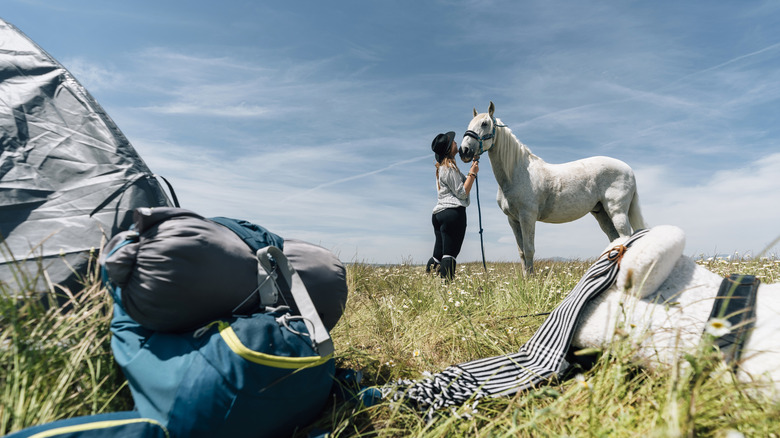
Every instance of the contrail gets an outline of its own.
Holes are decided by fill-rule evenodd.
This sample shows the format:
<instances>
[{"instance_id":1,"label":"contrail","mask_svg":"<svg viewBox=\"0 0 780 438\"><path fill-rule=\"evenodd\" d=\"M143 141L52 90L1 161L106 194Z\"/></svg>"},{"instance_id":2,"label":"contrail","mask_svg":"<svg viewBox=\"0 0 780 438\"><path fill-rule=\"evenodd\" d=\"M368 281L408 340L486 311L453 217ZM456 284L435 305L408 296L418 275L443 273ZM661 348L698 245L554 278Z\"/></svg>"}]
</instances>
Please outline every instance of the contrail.
<instances>
[{"instance_id":1,"label":"contrail","mask_svg":"<svg viewBox=\"0 0 780 438\"><path fill-rule=\"evenodd\" d=\"M657 93L661 91L666 90L688 79L723 67L770 50L780 47L780 43L776 43L748 54L738 56L734 58L714 66L686 75L656 89L647 93ZM558 115L577 111L588 108L626 102L639 99L639 97L629 97L631 98L620 99L604 102L594 103L565 109L538 116L520 123L520 126L526 125L538 120Z\"/></svg>"},{"instance_id":2,"label":"contrail","mask_svg":"<svg viewBox=\"0 0 780 438\"><path fill-rule=\"evenodd\" d=\"M776 48L780 47L780 43L776 43L748 54L738 56L734 58L717 65L689 74L653 91L655 92L666 89L676 84L692 77L700 75L720 68L739 61L762 53Z\"/></svg>"},{"instance_id":3,"label":"contrail","mask_svg":"<svg viewBox=\"0 0 780 438\"><path fill-rule=\"evenodd\" d=\"M377 174L398 166L422 160L422 159L431 158L430 153L425 155L416 157L391 164L383 168L360 174L351 176L344 178L327 182L288 197L280 201L283 203L295 198L299 197L324 188L350 181Z\"/></svg>"}]
</instances>

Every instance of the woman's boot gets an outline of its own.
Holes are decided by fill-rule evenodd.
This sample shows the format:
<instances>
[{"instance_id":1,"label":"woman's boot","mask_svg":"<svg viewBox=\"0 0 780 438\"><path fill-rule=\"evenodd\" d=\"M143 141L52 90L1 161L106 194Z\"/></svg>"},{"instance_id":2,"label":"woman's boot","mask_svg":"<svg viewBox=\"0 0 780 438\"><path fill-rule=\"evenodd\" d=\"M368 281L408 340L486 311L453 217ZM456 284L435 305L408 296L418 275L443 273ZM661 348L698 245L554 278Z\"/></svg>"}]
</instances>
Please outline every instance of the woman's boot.
<instances>
[{"instance_id":1,"label":"woman's boot","mask_svg":"<svg viewBox=\"0 0 780 438\"><path fill-rule=\"evenodd\" d=\"M456 259L450 256L446 256L442 258L441 265L439 268L439 270L441 277L447 280L451 280L454 277L456 265Z\"/></svg>"},{"instance_id":2,"label":"woman's boot","mask_svg":"<svg viewBox=\"0 0 780 438\"><path fill-rule=\"evenodd\" d=\"M431 257L427 263L426 268L426 273L429 274L434 273L432 274L437 274L439 271L440 264L438 260L436 258L432 257Z\"/></svg>"}]
</instances>

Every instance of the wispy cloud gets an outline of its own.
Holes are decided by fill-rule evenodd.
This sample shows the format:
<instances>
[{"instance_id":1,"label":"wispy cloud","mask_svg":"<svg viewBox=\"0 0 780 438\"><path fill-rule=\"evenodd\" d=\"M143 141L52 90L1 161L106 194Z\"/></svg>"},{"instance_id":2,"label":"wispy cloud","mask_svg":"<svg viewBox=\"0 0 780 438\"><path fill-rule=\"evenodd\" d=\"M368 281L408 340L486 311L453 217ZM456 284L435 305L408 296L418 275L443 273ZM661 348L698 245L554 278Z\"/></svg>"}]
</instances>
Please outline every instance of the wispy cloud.
<instances>
[{"instance_id":1,"label":"wispy cloud","mask_svg":"<svg viewBox=\"0 0 780 438\"><path fill-rule=\"evenodd\" d=\"M285 202L295 198L299 198L303 196L308 196L317 191L328 187L352 181L381 173L396 167L420 161L424 159L430 160L430 154L425 154L427 155L420 156L410 159L392 163L384 167L367 172L338 179L325 183L320 184L315 187L293 195L281 201Z\"/></svg>"},{"instance_id":2,"label":"wispy cloud","mask_svg":"<svg viewBox=\"0 0 780 438\"><path fill-rule=\"evenodd\" d=\"M201 105L190 103L178 102L163 106L148 106L138 108L141 110L153 113L157 113L179 115L189 115L210 117L233 118L259 118L267 116L272 113L271 109L254 105L244 105L246 104L231 105L211 106L208 101Z\"/></svg>"},{"instance_id":3,"label":"wispy cloud","mask_svg":"<svg viewBox=\"0 0 780 438\"><path fill-rule=\"evenodd\" d=\"M125 78L123 74L115 69L103 64L91 62L83 57L75 57L62 60L60 61L76 79L84 86L93 92L97 92L118 87L124 82Z\"/></svg>"}]
</instances>

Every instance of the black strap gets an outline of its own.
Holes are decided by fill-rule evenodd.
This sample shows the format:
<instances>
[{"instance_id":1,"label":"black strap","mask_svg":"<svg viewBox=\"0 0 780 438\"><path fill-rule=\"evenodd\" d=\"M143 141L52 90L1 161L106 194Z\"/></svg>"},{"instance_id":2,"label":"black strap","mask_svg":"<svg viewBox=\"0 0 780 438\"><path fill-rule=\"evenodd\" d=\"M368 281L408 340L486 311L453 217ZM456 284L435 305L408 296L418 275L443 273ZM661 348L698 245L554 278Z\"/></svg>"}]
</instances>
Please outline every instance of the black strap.
<instances>
[{"instance_id":1,"label":"black strap","mask_svg":"<svg viewBox=\"0 0 780 438\"><path fill-rule=\"evenodd\" d=\"M109 204L117 197L126 191L130 187L143 177L149 177L149 174L138 174L134 176L134 177L127 181L120 187L111 194L103 201L90 212L89 216L91 217L104 208Z\"/></svg>"},{"instance_id":2,"label":"black strap","mask_svg":"<svg viewBox=\"0 0 780 438\"><path fill-rule=\"evenodd\" d=\"M725 362L735 367L741 356L745 341L747 336L754 325L756 308L756 294L761 280L752 275L746 275L732 274L721 282L710 316L710 320L714 318L726 319L732 324L732 330L728 333L715 339L715 344L724 355Z\"/></svg>"},{"instance_id":3,"label":"black strap","mask_svg":"<svg viewBox=\"0 0 780 438\"><path fill-rule=\"evenodd\" d=\"M175 207L180 207L179 201L173 188L173 187L169 181L164 177L160 175L155 175L163 180L167 186L171 195L172 199L173 202Z\"/></svg>"},{"instance_id":4,"label":"black strap","mask_svg":"<svg viewBox=\"0 0 780 438\"><path fill-rule=\"evenodd\" d=\"M127 190L142 178L154 178L155 176L159 176L166 184L170 192L175 207L180 207L179 202L172 185L163 176L141 173L134 176L134 177L127 181L119 188L112 193L90 212L89 216L91 217L111 203L116 198Z\"/></svg>"}]
</instances>

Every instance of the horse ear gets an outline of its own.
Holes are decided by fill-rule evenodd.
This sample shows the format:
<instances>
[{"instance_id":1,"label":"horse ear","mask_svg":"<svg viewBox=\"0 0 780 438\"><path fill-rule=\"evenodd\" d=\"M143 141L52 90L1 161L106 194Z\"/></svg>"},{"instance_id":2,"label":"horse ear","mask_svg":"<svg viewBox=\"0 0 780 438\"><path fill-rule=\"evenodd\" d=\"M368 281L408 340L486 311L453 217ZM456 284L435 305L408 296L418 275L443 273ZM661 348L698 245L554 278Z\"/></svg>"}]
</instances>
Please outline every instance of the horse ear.
<instances>
[{"instance_id":1,"label":"horse ear","mask_svg":"<svg viewBox=\"0 0 780 438\"><path fill-rule=\"evenodd\" d=\"M476 117L478 113L476 109L477 108L473 108L473 116Z\"/></svg>"},{"instance_id":2,"label":"horse ear","mask_svg":"<svg viewBox=\"0 0 780 438\"><path fill-rule=\"evenodd\" d=\"M490 117L492 117L494 113L495 107L493 102L491 100L490 102L488 112Z\"/></svg>"}]
</instances>

